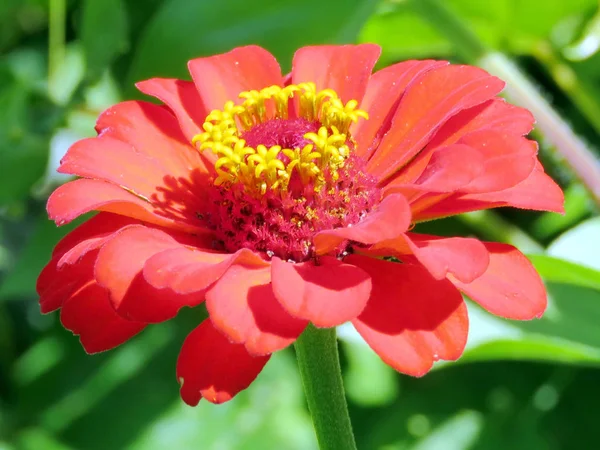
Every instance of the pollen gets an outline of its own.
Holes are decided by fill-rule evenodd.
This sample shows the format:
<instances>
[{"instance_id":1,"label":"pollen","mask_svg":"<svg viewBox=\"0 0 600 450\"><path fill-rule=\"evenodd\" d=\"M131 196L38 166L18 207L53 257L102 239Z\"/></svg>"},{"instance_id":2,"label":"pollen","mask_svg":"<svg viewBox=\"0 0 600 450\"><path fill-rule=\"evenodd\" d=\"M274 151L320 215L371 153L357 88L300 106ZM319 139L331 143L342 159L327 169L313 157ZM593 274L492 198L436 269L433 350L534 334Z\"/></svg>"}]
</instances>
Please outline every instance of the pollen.
<instances>
[{"instance_id":1,"label":"pollen","mask_svg":"<svg viewBox=\"0 0 600 450\"><path fill-rule=\"evenodd\" d=\"M343 103L335 91L328 89L317 91L314 83L303 83L284 87L272 86L259 90L248 91L240 93L241 105L229 100L221 110L214 110L207 117L203 125L203 132L195 136L192 141L199 151L211 150L217 157L215 185L227 189L234 185L241 185L247 194L258 199L269 192L286 195L291 191L305 191L304 187L310 187L316 194L326 189L327 181L337 180L354 147L349 131L351 125L361 119L368 119L368 114L359 108L356 99Z\"/></svg>"}]
</instances>

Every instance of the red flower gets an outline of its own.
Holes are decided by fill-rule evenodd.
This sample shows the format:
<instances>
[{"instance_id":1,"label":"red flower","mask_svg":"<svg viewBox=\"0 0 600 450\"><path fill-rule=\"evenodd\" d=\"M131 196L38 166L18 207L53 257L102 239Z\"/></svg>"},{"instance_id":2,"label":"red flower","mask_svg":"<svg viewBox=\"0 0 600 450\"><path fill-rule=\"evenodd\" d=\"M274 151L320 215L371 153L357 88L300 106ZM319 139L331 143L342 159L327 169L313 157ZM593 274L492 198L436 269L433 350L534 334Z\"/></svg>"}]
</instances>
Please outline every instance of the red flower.
<instances>
[{"instance_id":1,"label":"red flower","mask_svg":"<svg viewBox=\"0 0 600 450\"><path fill-rule=\"evenodd\" d=\"M464 212L502 206L562 212L563 195L536 159L537 144L523 137L532 129L533 119L529 112L496 97L505 83L478 68L437 61L406 61L371 74L381 49L368 45L304 47L294 55L292 74L283 77L275 57L257 46L238 48L226 54L192 60L188 63L193 82L170 79L152 79L137 84L140 90L165 102L162 106L140 101L121 102L100 115L97 125L98 137L77 142L63 159L59 171L81 177L58 188L48 200L48 215L60 226L91 210L99 213L60 241L38 282L42 313L62 308L61 319L90 353L107 350L123 343L148 325L173 318L182 306L196 306L205 300L210 317L190 334L183 345L176 369L183 399L193 406L203 397L212 402L225 402L250 384L274 352L291 344L311 321L316 327L333 327L349 321L386 363L404 373L423 376L437 359L454 360L461 355L467 338L468 318L461 291L492 313L512 320L539 317L547 306L544 285L526 258L512 246L466 238L445 238L408 232L413 223ZM393 256L403 263L384 260L380 256Z\"/></svg>"}]
</instances>

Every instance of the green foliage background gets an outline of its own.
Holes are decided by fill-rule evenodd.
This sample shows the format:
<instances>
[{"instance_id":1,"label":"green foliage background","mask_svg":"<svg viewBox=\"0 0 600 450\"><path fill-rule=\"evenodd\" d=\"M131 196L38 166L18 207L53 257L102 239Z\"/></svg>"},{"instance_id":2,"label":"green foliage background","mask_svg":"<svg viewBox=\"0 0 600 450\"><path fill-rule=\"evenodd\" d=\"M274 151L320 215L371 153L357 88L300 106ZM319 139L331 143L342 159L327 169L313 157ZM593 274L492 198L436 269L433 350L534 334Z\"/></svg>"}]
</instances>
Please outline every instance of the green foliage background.
<instances>
[{"instance_id":1,"label":"green foliage background","mask_svg":"<svg viewBox=\"0 0 600 450\"><path fill-rule=\"evenodd\" d=\"M597 447L600 387L600 220L598 212L600 178L582 179L578 170L571 170L574 147L598 162L596 146L600 133L600 14L596 0L221 0L2 0L0 7L0 450L210 449L315 449L316 444L291 349L276 355L255 383L228 405L188 407L179 400L174 373L176 357L185 335L205 316L201 308L183 311L174 321L151 328L117 350L88 357L74 338L60 326L58 315L40 316L34 284L56 241L73 226L58 229L45 217L45 202L52 189L66 180L53 172L71 142L93 134L93 124L100 111L119 100L142 96L133 89L134 81L154 76L187 77L186 60L225 51L242 44L257 43L272 51L287 70L296 47L320 43L376 42L384 46L380 66L410 58L442 58L479 65L509 80L509 100L534 109L540 124L534 135L541 143L541 155L547 169L567 191L566 216L507 210L471 214L423 225L423 230L444 235L470 235L512 243L528 253L547 283L551 303L545 318L532 322L509 322L489 316L471 304L471 331L466 355L456 364L440 364L422 380L402 376L389 369L349 329L340 329L345 382L359 448L384 450L549 449L584 449Z\"/></svg>"}]
</instances>

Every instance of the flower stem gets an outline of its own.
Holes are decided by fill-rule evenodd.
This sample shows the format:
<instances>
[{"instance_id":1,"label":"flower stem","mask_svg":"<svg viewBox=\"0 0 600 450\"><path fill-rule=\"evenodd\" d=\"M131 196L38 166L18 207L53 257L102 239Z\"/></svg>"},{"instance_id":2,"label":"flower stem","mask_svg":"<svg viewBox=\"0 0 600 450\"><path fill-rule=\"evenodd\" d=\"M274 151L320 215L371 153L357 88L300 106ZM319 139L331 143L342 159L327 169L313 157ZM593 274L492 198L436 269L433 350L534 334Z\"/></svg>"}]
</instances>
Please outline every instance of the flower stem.
<instances>
[{"instance_id":1,"label":"flower stem","mask_svg":"<svg viewBox=\"0 0 600 450\"><path fill-rule=\"evenodd\" d=\"M48 72L48 91L51 98L55 98L57 92L60 88L61 81L59 77L60 68L64 63L65 56L66 0L50 0L49 7L49 49Z\"/></svg>"},{"instance_id":2,"label":"flower stem","mask_svg":"<svg viewBox=\"0 0 600 450\"><path fill-rule=\"evenodd\" d=\"M341 374L335 328L319 329L310 324L295 344L296 354L307 401L319 445L321 450L356 449L355 442L347 406Z\"/></svg>"}]
</instances>

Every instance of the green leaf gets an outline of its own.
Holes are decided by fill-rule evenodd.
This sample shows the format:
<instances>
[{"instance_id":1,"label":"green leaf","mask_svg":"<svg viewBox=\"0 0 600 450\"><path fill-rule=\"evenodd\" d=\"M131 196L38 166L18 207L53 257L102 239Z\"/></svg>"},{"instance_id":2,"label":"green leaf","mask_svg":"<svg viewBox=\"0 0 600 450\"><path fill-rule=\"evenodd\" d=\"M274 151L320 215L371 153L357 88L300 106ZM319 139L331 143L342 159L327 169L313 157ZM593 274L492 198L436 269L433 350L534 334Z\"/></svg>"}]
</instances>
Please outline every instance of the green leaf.
<instances>
[{"instance_id":1,"label":"green leaf","mask_svg":"<svg viewBox=\"0 0 600 450\"><path fill-rule=\"evenodd\" d=\"M117 56L127 51L129 47L128 36L128 26L126 12L122 0L84 0L81 29L81 38L88 76L98 78Z\"/></svg>"},{"instance_id":2,"label":"green leaf","mask_svg":"<svg viewBox=\"0 0 600 450\"><path fill-rule=\"evenodd\" d=\"M290 0L286 1L274 0L230 0L226 2L190 2L186 0L167 0L147 27L137 47L129 74L129 83L154 76L175 76L189 78L186 68L187 61L193 58L227 51L237 46L253 43L263 46L275 54L285 71L289 69L292 56L296 49L308 43L338 43L354 41L360 28L376 5L375 0Z\"/></svg>"},{"instance_id":3,"label":"green leaf","mask_svg":"<svg viewBox=\"0 0 600 450\"><path fill-rule=\"evenodd\" d=\"M507 359L560 362L573 364L600 365L600 329L596 326L600 319L600 291L570 284L556 283L547 283L549 298L549 307L542 318L529 321L507 321L496 317L484 311L477 306L469 303L470 333L466 351L460 361Z\"/></svg>"},{"instance_id":4,"label":"green leaf","mask_svg":"<svg viewBox=\"0 0 600 450\"><path fill-rule=\"evenodd\" d=\"M59 228L51 221L47 217L45 211L37 220L36 228L33 234L19 256L17 261L10 274L0 285L0 301L4 300L10 297L27 298L35 297L36 293L35 289L37 277L46 263L49 261L52 250L61 237L70 231L84 219L79 219L69 224Z\"/></svg>"},{"instance_id":5,"label":"green leaf","mask_svg":"<svg viewBox=\"0 0 600 450\"><path fill-rule=\"evenodd\" d=\"M557 258L545 255L528 255L528 258L531 260L539 274L547 281L552 282L570 284L585 287L600 289L600 271L576 264Z\"/></svg>"}]
</instances>

